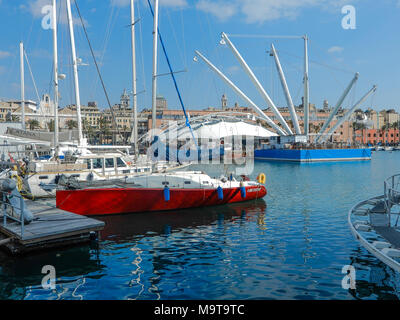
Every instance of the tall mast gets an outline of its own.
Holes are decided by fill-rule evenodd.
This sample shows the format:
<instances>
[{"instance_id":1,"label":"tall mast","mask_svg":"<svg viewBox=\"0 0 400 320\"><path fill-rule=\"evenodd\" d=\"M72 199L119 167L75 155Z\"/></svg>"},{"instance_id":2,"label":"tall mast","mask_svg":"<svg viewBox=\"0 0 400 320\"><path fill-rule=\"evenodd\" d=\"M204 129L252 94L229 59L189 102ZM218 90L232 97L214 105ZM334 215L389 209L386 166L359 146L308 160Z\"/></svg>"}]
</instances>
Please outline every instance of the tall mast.
<instances>
[{"instance_id":1,"label":"tall mast","mask_svg":"<svg viewBox=\"0 0 400 320\"><path fill-rule=\"evenodd\" d=\"M58 109L59 98L58 89L58 62L57 39L57 29L56 4L56 0L52 0L53 28L53 43L54 65L54 147L57 147L59 143L59 130Z\"/></svg>"},{"instance_id":2,"label":"tall mast","mask_svg":"<svg viewBox=\"0 0 400 320\"><path fill-rule=\"evenodd\" d=\"M132 131L133 139L131 138L132 143L133 141L134 147L135 157L138 158L138 139L137 116L137 94L136 81L137 83L136 76L136 67L135 32L135 17L134 4L134 0L131 0L131 31L132 53L132 90L133 94L132 98L133 98L132 110L133 114L133 129Z\"/></svg>"},{"instance_id":3,"label":"tall mast","mask_svg":"<svg viewBox=\"0 0 400 320\"><path fill-rule=\"evenodd\" d=\"M346 88L336 104L335 107L330 114L328 118L319 132L315 140L317 143L321 137L324 133L326 129L329 125L339 110L342 105L344 100L355 83L358 79L359 75L358 71L354 77Z\"/></svg>"},{"instance_id":4,"label":"tall mast","mask_svg":"<svg viewBox=\"0 0 400 320\"><path fill-rule=\"evenodd\" d=\"M346 112L328 132L326 136L322 136L322 140L325 141L327 140L329 136L333 135L336 130L348 119L349 119L355 109L359 107L370 95L376 91L377 87L375 84L361 99Z\"/></svg>"},{"instance_id":5,"label":"tall mast","mask_svg":"<svg viewBox=\"0 0 400 320\"><path fill-rule=\"evenodd\" d=\"M239 52L230 40L228 36L223 32L221 35L222 39L226 41L227 44L241 65L244 70L251 80L263 98L271 108L278 120L284 128L284 133L285 131L289 134L293 134L290 128L277 108L261 84ZM286 133L283 135L287 135Z\"/></svg>"},{"instance_id":6,"label":"tall mast","mask_svg":"<svg viewBox=\"0 0 400 320\"><path fill-rule=\"evenodd\" d=\"M297 117L295 109L286 80L280 61L277 53L273 44L271 44L271 50L274 57L275 62L276 66L280 79L282 87L284 91L288 107L296 134L301 134L300 128Z\"/></svg>"},{"instance_id":7,"label":"tall mast","mask_svg":"<svg viewBox=\"0 0 400 320\"><path fill-rule=\"evenodd\" d=\"M20 42L20 67L21 95L21 121L22 129L25 130L25 94L24 75L24 47L23 42Z\"/></svg>"},{"instance_id":8,"label":"tall mast","mask_svg":"<svg viewBox=\"0 0 400 320\"><path fill-rule=\"evenodd\" d=\"M304 97L303 101L304 117L304 133L308 138L309 132L309 85L308 64L308 39L307 35L304 35L303 40L304 38Z\"/></svg>"},{"instance_id":9,"label":"tall mast","mask_svg":"<svg viewBox=\"0 0 400 320\"><path fill-rule=\"evenodd\" d=\"M154 0L154 13L153 34L153 65L152 86L152 129L156 129L156 95L157 85L156 81L157 73L157 56L158 34L158 0Z\"/></svg>"},{"instance_id":10,"label":"tall mast","mask_svg":"<svg viewBox=\"0 0 400 320\"><path fill-rule=\"evenodd\" d=\"M273 128L281 135L287 135L285 131L280 127L260 109L257 105L240 90L234 83L215 66L205 57L198 51L196 50L195 52L197 56L201 58L210 68L212 70L224 81L243 99L257 112L258 112L261 117Z\"/></svg>"},{"instance_id":11,"label":"tall mast","mask_svg":"<svg viewBox=\"0 0 400 320\"><path fill-rule=\"evenodd\" d=\"M81 108L79 90L79 84L77 64L75 45L74 33L72 16L71 9L70 0L67 0L67 7L68 21L70 33L71 50L72 54L73 66L74 77L75 89L75 94L77 113L78 130L79 138L79 144L81 147L83 140L82 129L81 112Z\"/></svg>"}]
</instances>

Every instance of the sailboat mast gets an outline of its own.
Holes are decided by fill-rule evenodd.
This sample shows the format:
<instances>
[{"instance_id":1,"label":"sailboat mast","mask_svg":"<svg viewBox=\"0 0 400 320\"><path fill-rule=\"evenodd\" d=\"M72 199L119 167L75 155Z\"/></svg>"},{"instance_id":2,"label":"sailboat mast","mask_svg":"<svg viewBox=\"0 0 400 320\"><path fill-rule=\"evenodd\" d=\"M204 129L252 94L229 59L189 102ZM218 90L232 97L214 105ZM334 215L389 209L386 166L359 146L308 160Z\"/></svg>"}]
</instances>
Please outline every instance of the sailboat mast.
<instances>
[{"instance_id":1,"label":"sailboat mast","mask_svg":"<svg viewBox=\"0 0 400 320\"><path fill-rule=\"evenodd\" d=\"M157 75L157 56L158 34L158 7L159 5L158 0L154 0L154 11L153 32L153 65L152 86L152 129L156 129L156 97L157 83L156 79Z\"/></svg>"},{"instance_id":2,"label":"sailboat mast","mask_svg":"<svg viewBox=\"0 0 400 320\"><path fill-rule=\"evenodd\" d=\"M73 66L74 77L75 91L76 104L77 112L78 132L79 136L79 145L81 146L83 141L82 128L81 113L81 109L79 89L79 84L78 73L75 43L73 24L70 0L67 0L67 6L68 22L70 33L71 50L72 54Z\"/></svg>"},{"instance_id":3,"label":"sailboat mast","mask_svg":"<svg viewBox=\"0 0 400 320\"><path fill-rule=\"evenodd\" d=\"M307 137L308 139L309 133L309 89L308 58L308 39L307 35L304 35L304 96L303 100L304 118L304 133Z\"/></svg>"},{"instance_id":4,"label":"sailboat mast","mask_svg":"<svg viewBox=\"0 0 400 320\"><path fill-rule=\"evenodd\" d=\"M21 121L22 129L25 130L25 93L24 74L24 47L23 42L20 42L20 67L21 95Z\"/></svg>"},{"instance_id":5,"label":"sailboat mast","mask_svg":"<svg viewBox=\"0 0 400 320\"><path fill-rule=\"evenodd\" d=\"M136 58L135 35L135 19L134 0L131 0L131 31L132 53L132 97L133 103L132 101L133 123L133 129L132 131L133 139L131 138L132 143L133 141L134 146L135 158L139 157L138 156L138 137L137 114L137 90L136 67Z\"/></svg>"},{"instance_id":6,"label":"sailboat mast","mask_svg":"<svg viewBox=\"0 0 400 320\"><path fill-rule=\"evenodd\" d=\"M54 147L57 148L59 144L59 130L58 109L59 100L58 85L58 61L57 38L57 29L56 4L56 0L52 0L53 28L53 43L54 65Z\"/></svg>"}]
</instances>

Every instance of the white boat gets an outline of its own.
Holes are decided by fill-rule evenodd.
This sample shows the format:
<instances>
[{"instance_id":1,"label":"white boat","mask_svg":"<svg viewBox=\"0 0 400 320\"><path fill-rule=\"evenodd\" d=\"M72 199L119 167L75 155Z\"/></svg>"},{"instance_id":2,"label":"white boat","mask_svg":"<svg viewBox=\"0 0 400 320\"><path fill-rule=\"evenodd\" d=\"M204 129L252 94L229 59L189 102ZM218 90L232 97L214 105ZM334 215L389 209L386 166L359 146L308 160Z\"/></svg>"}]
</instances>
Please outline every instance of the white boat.
<instances>
[{"instance_id":1,"label":"white boat","mask_svg":"<svg viewBox=\"0 0 400 320\"><path fill-rule=\"evenodd\" d=\"M394 148L390 146L386 146L385 148L384 146L384 151L393 151L394 149Z\"/></svg>"},{"instance_id":2,"label":"white boat","mask_svg":"<svg viewBox=\"0 0 400 320\"><path fill-rule=\"evenodd\" d=\"M89 154L77 157L76 161L70 163L51 160L40 160L28 163L26 167L26 172L23 165L21 170L5 172L4 174L19 180L20 188L24 194L32 198L55 197L58 180L60 175L64 175L68 177L74 177L80 181L90 181L114 179L130 177L157 172L167 171L172 168L175 170L180 167L172 167L165 163L160 162L156 164L135 162L136 163L128 163L120 153L105 153L103 154Z\"/></svg>"}]
</instances>

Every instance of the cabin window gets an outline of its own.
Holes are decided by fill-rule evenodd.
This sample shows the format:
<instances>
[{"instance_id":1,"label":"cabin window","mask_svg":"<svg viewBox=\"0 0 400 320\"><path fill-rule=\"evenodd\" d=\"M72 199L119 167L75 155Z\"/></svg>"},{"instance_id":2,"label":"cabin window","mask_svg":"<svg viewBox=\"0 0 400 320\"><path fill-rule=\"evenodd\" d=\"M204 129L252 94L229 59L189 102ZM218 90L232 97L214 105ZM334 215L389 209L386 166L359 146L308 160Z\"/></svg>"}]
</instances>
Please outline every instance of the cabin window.
<instances>
[{"instance_id":1,"label":"cabin window","mask_svg":"<svg viewBox=\"0 0 400 320\"><path fill-rule=\"evenodd\" d=\"M114 159L112 158L106 158L105 161L105 167L108 168L114 168Z\"/></svg>"},{"instance_id":2,"label":"cabin window","mask_svg":"<svg viewBox=\"0 0 400 320\"><path fill-rule=\"evenodd\" d=\"M169 185L169 182L167 181L161 183L164 185Z\"/></svg>"},{"instance_id":3,"label":"cabin window","mask_svg":"<svg viewBox=\"0 0 400 320\"><path fill-rule=\"evenodd\" d=\"M149 168L145 168L144 171L145 172L151 171L150 170Z\"/></svg>"},{"instance_id":4,"label":"cabin window","mask_svg":"<svg viewBox=\"0 0 400 320\"><path fill-rule=\"evenodd\" d=\"M39 176L39 179L48 179L48 176Z\"/></svg>"},{"instance_id":5,"label":"cabin window","mask_svg":"<svg viewBox=\"0 0 400 320\"><path fill-rule=\"evenodd\" d=\"M209 182L208 181L204 181L201 183L205 184L209 184Z\"/></svg>"},{"instance_id":6,"label":"cabin window","mask_svg":"<svg viewBox=\"0 0 400 320\"><path fill-rule=\"evenodd\" d=\"M126 167L125 163L123 162L121 158L116 158L117 166L118 167Z\"/></svg>"},{"instance_id":7,"label":"cabin window","mask_svg":"<svg viewBox=\"0 0 400 320\"><path fill-rule=\"evenodd\" d=\"M93 159L93 169L97 169L102 168L103 164L102 166L102 159L100 158L95 158L97 159Z\"/></svg>"},{"instance_id":8,"label":"cabin window","mask_svg":"<svg viewBox=\"0 0 400 320\"><path fill-rule=\"evenodd\" d=\"M123 170L122 173L130 173L130 170Z\"/></svg>"},{"instance_id":9,"label":"cabin window","mask_svg":"<svg viewBox=\"0 0 400 320\"><path fill-rule=\"evenodd\" d=\"M89 169L93 168L91 166L91 159L86 159L87 167Z\"/></svg>"},{"instance_id":10,"label":"cabin window","mask_svg":"<svg viewBox=\"0 0 400 320\"><path fill-rule=\"evenodd\" d=\"M191 181L184 181L184 184L191 184Z\"/></svg>"}]
</instances>

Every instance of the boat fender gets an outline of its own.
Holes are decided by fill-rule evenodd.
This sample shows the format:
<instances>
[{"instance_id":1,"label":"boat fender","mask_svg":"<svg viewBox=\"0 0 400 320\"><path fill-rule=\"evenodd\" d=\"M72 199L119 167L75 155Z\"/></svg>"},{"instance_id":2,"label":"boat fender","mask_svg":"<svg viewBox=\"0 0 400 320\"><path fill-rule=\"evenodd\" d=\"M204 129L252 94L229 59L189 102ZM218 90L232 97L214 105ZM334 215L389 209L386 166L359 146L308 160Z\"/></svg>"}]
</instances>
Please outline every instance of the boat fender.
<instances>
[{"instance_id":1,"label":"boat fender","mask_svg":"<svg viewBox=\"0 0 400 320\"><path fill-rule=\"evenodd\" d=\"M217 190L218 198L219 200L223 200L223 190L221 186L218 186Z\"/></svg>"},{"instance_id":2,"label":"boat fender","mask_svg":"<svg viewBox=\"0 0 400 320\"><path fill-rule=\"evenodd\" d=\"M169 201L170 199L170 190L168 186L165 186L164 189L164 197L165 201Z\"/></svg>"},{"instance_id":3,"label":"boat fender","mask_svg":"<svg viewBox=\"0 0 400 320\"><path fill-rule=\"evenodd\" d=\"M243 186L243 182L240 182L240 188L241 196L242 198L246 198L246 189L244 185Z\"/></svg>"},{"instance_id":4,"label":"boat fender","mask_svg":"<svg viewBox=\"0 0 400 320\"><path fill-rule=\"evenodd\" d=\"M257 177L257 181L261 184L265 184L266 180L266 177L264 173L260 173Z\"/></svg>"}]
</instances>

